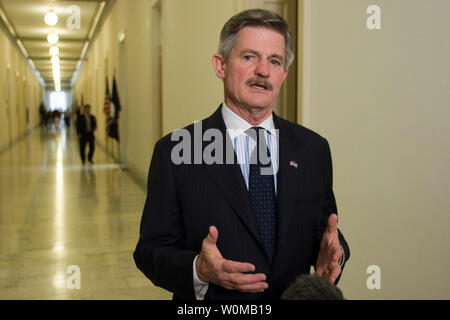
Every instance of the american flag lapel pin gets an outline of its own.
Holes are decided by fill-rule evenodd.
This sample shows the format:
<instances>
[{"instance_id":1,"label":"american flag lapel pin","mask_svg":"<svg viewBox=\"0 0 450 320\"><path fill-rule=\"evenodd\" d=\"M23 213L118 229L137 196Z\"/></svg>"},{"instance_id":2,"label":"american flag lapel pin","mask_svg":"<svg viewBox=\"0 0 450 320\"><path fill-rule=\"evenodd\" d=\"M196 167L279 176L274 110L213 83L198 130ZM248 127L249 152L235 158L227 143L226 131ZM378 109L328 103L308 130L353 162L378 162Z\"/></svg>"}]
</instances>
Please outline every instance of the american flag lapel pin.
<instances>
[{"instance_id":1,"label":"american flag lapel pin","mask_svg":"<svg viewBox=\"0 0 450 320\"><path fill-rule=\"evenodd\" d=\"M292 160L291 160L289 164L291 166L295 168L296 169L298 169L298 163L296 161Z\"/></svg>"}]
</instances>

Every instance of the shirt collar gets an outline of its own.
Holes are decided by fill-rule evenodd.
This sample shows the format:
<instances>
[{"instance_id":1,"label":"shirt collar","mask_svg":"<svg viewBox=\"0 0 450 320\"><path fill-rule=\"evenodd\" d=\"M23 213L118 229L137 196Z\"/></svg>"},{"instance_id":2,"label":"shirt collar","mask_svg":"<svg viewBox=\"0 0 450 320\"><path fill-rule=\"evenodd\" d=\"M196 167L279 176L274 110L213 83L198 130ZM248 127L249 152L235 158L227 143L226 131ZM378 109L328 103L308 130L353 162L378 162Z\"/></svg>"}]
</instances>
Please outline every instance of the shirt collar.
<instances>
[{"instance_id":1,"label":"shirt collar","mask_svg":"<svg viewBox=\"0 0 450 320\"><path fill-rule=\"evenodd\" d=\"M245 131L254 126L249 123L241 117L232 111L224 102L222 105L222 115L228 132L232 140L246 132ZM263 128L268 131L272 134L277 135L273 119L273 114L269 114L271 115L261 123L258 126Z\"/></svg>"}]
</instances>

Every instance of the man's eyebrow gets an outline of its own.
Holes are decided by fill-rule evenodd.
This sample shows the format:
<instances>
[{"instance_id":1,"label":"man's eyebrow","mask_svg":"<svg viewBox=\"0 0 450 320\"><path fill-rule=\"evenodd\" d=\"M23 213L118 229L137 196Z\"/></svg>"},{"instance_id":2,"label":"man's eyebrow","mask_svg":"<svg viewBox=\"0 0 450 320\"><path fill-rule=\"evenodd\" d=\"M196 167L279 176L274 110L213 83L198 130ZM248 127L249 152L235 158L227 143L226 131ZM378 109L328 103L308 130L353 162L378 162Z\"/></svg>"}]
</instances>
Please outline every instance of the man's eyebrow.
<instances>
[{"instance_id":1,"label":"man's eyebrow","mask_svg":"<svg viewBox=\"0 0 450 320\"><path fill-rule=\"evenodd\" d=\"M241 55L247 54L250 53L258 56L262 55L259 52L251 49L245 49L241 51ZM284 57L282 55L276 54L275 53L270 55L269 54L269 58L275 58L281 60L283 63L284 61Z\"/></svg>"},{"instance_id":2,"label":"man's eyebrow","mask_svg":"<svg viewBox=\"0 0 450 320\"><path fill-rule=\"evenodd\" d=\"M284 57L278 54L273 54L268 57L270 58L274 58L278 59L282 62L284 61Z\"/></svg>"},{"instance_id":3,"label":"man's eyebrow","mask_svg":"<svg viewBox=\"0 0 450 320\"><path fill-rule=\"evenodd\" d=\"M259 57L260 53L254 50L250 49L245 49L241 51L241 55L247 54L250 53L256 55L258 55Z\"/></svg>"}]
</instances>

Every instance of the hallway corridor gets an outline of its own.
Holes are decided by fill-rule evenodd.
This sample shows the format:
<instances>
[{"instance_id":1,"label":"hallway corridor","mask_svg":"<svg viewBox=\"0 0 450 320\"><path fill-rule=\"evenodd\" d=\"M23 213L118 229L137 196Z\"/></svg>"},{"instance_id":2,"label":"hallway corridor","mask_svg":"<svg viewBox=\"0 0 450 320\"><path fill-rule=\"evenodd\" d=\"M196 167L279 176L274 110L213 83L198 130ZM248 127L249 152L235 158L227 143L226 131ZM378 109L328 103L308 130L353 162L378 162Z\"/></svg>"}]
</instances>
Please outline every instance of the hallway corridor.
<instances>
[{"instance_id":1,"label":"hallway corridor","mask_svg":"<svg viewBox=\"0 0 450 320\"><path fill-rule=\"evenodd\" d=\"M154 286L135 266L132 255L138 236L141 213L145 199L145 191L132 180L128 174L120 169L107 154L97 147L94 156L95 164L82 166L78 152L78 144L75 132L61 127L61 131L38 128L0 155L0 299L170 299L172 294ZM75 274L68 266L79 266L81 289L69 289L68 282Z\"/></svg>"}]
</instances>

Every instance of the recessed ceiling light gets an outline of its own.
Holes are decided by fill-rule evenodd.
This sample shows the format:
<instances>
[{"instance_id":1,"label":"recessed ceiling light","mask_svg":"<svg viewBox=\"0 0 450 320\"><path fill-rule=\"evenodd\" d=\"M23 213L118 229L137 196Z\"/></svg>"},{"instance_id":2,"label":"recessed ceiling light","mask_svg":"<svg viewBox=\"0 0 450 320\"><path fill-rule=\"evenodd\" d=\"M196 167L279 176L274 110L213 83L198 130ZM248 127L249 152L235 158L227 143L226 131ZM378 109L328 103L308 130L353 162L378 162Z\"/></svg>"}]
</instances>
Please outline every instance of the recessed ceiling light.
<instances>
[{"instance_id":1,"label":"recessed ceiling light","mask_svg":"<svg viewBox=\"0 0 450 320\"><path fill-rule=\"evenodd\" d=\"M60 60L60 59L59 57L55 55L56 56L52 56L51 60L52 64L59 64Z\"/></svg>"},{"instance_id":2,"label":"recessed ceiling light","mask_svg":"<svg viewBox=\"0 0 450 320\"><path fill-rule=\"evenodd\" d=\"M52 56L54 56L59 54L59 48L55 46L51 46L53 47L50 47L49 52Z\"/></svg>"},{"instance_id":3,"label":"recessed ceiling light","mask_svg":"<svg viewBox=\"0 0 450 320\"><path fill-rule=\"evenodd\" d=\"M54 44L58 42L59 38L57 34L55 32L51 32L53 33L48 34L47 39L50 44Z\"/></svg>"},{"instance_id":4,"label":"recessed ceiling light","mask_svg":"<svg viewBox=\"0 0 450 320\"><path fill-rule=\"evenodd\" d=\"M51 26L55 25L58 21L58 17L56 13L52 10L49 10L51 11L47 12L44 18L45 23Z\"/></svg>"}]
</instances>

